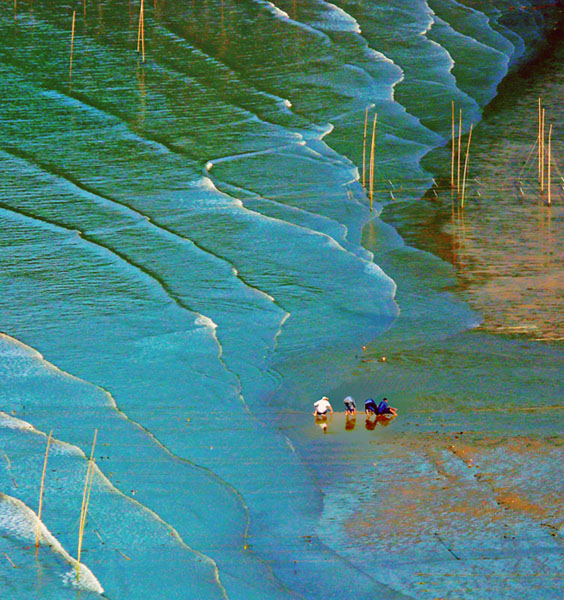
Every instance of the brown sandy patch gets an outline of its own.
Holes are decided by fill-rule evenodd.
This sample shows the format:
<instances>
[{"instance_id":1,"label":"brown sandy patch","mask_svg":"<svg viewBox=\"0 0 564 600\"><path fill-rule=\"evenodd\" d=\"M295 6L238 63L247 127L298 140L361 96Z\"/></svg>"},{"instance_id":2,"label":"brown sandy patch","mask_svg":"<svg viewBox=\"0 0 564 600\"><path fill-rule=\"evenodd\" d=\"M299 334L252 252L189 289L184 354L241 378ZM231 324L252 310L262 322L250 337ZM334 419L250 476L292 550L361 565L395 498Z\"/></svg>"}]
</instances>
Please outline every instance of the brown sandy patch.
<instances>
[{"instance_id":1,"label":"brown sandy patch","mask_svg":"<svg viewBox=\"0 0 564 600\"><path fill-rule=\"evenodd\" d=\"M344 525L348 535L371 545L376 544L384 551L408 550L408 544L419 544L434 537L458 538L469 544L475 535L477 545L484 531L500 531L506 526L511 529L515 523L527 519L533 524L557 530L564 520L564 507L556 481L561 475L551 482L551 473L554 465L564 465L564 456L560 438L545 439L531 436L504 438L500 436L474 436L470 434L427 434L408 439L403 438L380 449L387 465L396 462L401 466L396 470L386 470L381 463L374 465L375 484L372 497L367 498L358 512Z\"/></svg>"}]
</instances>

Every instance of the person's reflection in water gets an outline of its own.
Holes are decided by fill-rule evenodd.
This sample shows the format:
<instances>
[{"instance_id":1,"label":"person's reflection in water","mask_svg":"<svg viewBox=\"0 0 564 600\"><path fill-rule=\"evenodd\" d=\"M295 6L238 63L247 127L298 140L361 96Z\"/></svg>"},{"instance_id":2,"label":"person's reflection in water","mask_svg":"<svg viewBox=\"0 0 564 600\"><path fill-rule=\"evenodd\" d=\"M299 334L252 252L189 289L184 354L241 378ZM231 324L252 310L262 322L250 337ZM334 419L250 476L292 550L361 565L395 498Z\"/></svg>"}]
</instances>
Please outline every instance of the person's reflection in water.
<instances>
[{"instance_id":1,"label":"person's reflection in water","mask_svg":"<svg viewBox=\"0 0 564 600\"><path fill-rule=\"evenodd\" d=\"M316 415L315 418L315 423L322 429L324 434L328 433L327 432L328 422L328 417L325 415Z\"/></svg>"},{"instance_id":2,"label":"person's reflection in water","mask_svg":"<svg viewBox=\"0 0 564 600\"><path fill-rule=\"evenodd\" d=\"M374 430L378 421L377 420L376 418L366 418L365 423L365 428L368 430Z\"/></svg>"},{"instance_id":3,"label":"person's reflection in water","mask_svg":"<svg viewBox=\"0 0 564 600\"><path fill-rule=\"evenodd\" d=\"M345 423L345 430L350 431L354 430L354 429L356 425L356 416L354 415L347 415Z\"/></svg>"}]
</instances>

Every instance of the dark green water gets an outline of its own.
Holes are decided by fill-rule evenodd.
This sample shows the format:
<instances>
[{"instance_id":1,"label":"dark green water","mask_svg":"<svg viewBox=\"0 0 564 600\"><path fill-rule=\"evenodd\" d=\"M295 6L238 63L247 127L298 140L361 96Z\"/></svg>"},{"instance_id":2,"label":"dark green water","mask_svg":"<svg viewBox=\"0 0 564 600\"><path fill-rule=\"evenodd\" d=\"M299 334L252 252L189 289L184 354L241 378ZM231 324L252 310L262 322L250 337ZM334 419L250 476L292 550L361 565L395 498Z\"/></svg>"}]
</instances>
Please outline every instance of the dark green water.
<instances>
[{"instance_id":1,"label":"dark green water","mask_svg":"<svg viewBox=\"0 0 564 600\"><path fill-rule=\"evenodd\" d=\"M478 120L506 73L537 50L554 14L526 1L516 12L511 2L394 1L194 1L145 4L145 63L136 51L140 5L114 1L64 5L48 2L3 4L0 13L0 372L0 581L11 599L85 597L129 598L335 598L400 598L553 597L561 574L561 345L540 326L561 314L558 302L536 319L535 335L492 335L492 331L530 331L502 283L518 282L522 271L508 253L534 255L534 226L515 235L515 222L527 218L545 228L545 258L558 247L560 219L556 199L550 223L527 187L529 204L491 183L512 154L498 146L499 132L523 121L538 90L509 89L476 128L467 209L452 219L450 191L424 194L434 179L444 181L445 152L430 152L448 142L451 100L464 111L465 129ZM336 414L325 435L310 416L312 402L326 392L339 410L341 397L389 396L401 417L370 429L359 414L354 428ZM361 183L364 121L377 111L375 209L371 212ZM94 430L97 460L78 580L75 574L81 499ZM42 537L37 560L33 552L44 451L49 431L55 436L46 477ZM513 142L516 168L534 139L534 126ZM69 71L72 14L76 10L72 78ZM541 307L558 297L545 284ZM493 287L499 300L485 303L483 290ZM524 569L517 566L526 551L536 556ZM512 323L495 307L514 307ZM484 276L484 256L498 260ZM373 568L383 554L389 558L386 569ZM559 98L557 81L548 98ZM500 240L496 251L483 240Z\"/></svg>"}]
</instances>

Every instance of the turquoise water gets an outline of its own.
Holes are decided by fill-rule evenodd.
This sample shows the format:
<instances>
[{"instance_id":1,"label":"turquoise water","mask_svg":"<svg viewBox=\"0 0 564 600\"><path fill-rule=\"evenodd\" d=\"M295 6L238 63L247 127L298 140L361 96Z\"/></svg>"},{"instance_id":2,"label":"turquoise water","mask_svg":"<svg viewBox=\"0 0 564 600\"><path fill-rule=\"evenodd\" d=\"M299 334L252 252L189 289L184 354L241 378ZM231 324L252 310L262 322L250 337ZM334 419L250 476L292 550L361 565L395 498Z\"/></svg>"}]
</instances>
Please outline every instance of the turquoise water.
<instances>
[{"instance_id":1,"label":"turquoise water","mask_svg":"<svg viewBox=\"0 0 564 600\"><path fill-rule=\"evenodd\" d=\"M327 466L310 419L312 402L328 390L344 391L367 343L371 357L393 344L402 353L424 340L446 357L459 353L464 366L474 352L456 337L479 323L481 316L445 289L454 280L453 268L435 256L409 247L379 213L392 199L412 204L431 186L436 171L420 162L432 149L448 143L452 100L464 111L466 124L478 120L503 78L537 50L553 18L526 2L517 12L509 2L284 2L257 1L150 4L145 7L145 63L136 51L139 5L111 2L66 6L49 3L5 5L0 9L0 281L3 289L0 311L0 437L0 582L11 598L62 598L76 594L114 598L347 598L398 598L412 595L410 579L384 576L369 568L379 551L341 533L343 518L327 519L327 508L344 494L346 507L364 494L359 469L343 493L341 472L315 473L315 464ZM365 111L377 112L375 210L371 212L361 184ZM94 430L97 434L96 463L78 581L75 574L82 491ZM46 435L54 437L45 480L42 544L36 557L33 550ZM397 391L422 387L419 372L410 363L391 377ZM412 431L416 425L408 418L393 423L384 431ZM77 8L71 77L69 72L72 13ZM355 453L374 441L357 439Z\"/></svg>"}]
</instances>

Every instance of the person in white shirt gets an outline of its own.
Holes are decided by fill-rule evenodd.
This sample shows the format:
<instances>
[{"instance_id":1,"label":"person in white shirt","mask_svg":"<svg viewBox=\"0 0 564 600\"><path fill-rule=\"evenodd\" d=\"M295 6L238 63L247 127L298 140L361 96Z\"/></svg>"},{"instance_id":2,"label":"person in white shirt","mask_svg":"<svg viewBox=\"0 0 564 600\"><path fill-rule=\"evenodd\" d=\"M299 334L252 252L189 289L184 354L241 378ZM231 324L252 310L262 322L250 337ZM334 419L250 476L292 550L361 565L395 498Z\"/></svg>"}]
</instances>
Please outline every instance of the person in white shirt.
<instances>
[{"instance_id":1,"label":"person in white shirt","mask_svg":"<svg viewBox=\"0 0 564 600\"><path fill-rule=\"evenodd\" d=\"M313 415L317 417L318 416L326 416L329 411L333 415L333 409L327 397L323 396L321 399L314 403L314 409Z\"/></svg>"}]
</instances>

